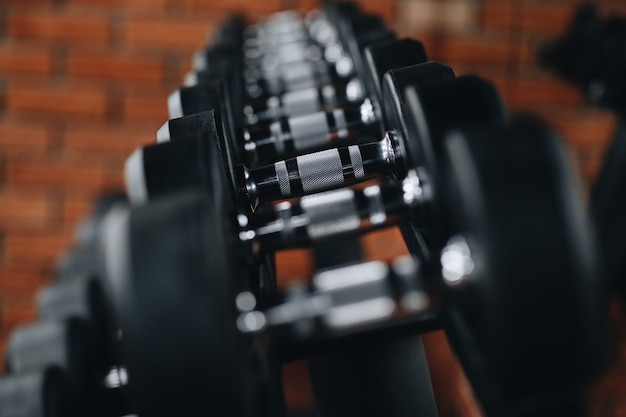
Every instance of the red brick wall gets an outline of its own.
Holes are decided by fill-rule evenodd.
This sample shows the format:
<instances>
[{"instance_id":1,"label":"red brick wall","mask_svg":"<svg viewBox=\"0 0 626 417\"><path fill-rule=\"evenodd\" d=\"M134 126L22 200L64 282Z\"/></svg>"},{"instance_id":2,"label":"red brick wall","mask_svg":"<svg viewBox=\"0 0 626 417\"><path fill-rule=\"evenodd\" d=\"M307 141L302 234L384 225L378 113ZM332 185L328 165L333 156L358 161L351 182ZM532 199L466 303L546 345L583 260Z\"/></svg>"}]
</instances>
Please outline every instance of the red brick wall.
<instances>
[{"instance_id":1,"label":"red brick wall","mask_svg":"<svg viewBox=\"0 0 626 417\"><path fill-rule=\"evenodd\" d=\"M72 232L78 220L88 212L92 198L103 191L121 187L122 163L135 146L153 141L155 132L167 117L166 96L178 85L189 65L191 55L230 12L241 12L253 19L283 8L311 8L317 2L309 0L0 0L0 341L16 324L33 319L32 294L50 278L55 257L72 243ZM587 183L594 178L614 122L610 114L585 106L576 91L539 68L534 58L538 47L544 40L563 32L576 0L362 0L363 9L383 15L399 35L416 37L425 43L431 58L449 64L459 73L475 72L494 80L511 110L532 110L552 121L572 144L576 160ZM626 390L623 366L615 365L612 372L594 393L594 415L626 414L626 407L619 407ZM447 416L475 414L463 399L448 404L441 414ZM624 0L599 1L605 13L626 13ZM443 367L437 380L441 387L450 387L450 378L458 382L458 368L448 372ZM457 393L467 399L469 392L462 384ZM436 335L428 342L441 347L440 336Z\"/></svg>"}]
</instances>

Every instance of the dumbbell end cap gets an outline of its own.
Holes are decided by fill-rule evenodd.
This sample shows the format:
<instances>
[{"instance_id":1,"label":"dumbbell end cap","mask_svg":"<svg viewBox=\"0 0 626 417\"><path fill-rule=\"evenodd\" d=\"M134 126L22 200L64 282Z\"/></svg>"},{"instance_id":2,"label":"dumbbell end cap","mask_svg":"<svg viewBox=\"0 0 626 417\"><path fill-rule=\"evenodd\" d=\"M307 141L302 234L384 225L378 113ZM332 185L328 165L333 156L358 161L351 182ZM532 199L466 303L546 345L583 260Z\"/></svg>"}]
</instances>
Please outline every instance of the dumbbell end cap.
<instances>
[{"instance_id":1,"label":"dumbbell end cap","mask_svg":"<svg viewBox=\"0 0 626 417\"><path fill-rule=\"evenodd\" d=\"M156 137L156 142L158 143L167 142L171 140L171 138L169 126L170 121L168 120L157 130Z\"/></svg>"},{"instance_id":2,"label":"dumbbell end cap","mask_svg":"<svg viewBox=\"0 0 626 417\"><path fill-rule=\"evenodd\" d=\"M168 98L168 110L170 119L179 118L184 116L181 98L181 94L179 89L172 92Z\"/></svg>"},{"instance_id":3,"label":"dumbbell end cap","mask_svg":"<svg viewBox=\"0 0 626 417\"><path fill-rule=\"evenodd\" d=\"M140 204L145 203L148 199L148 195L145 176L143 166L143 149L138 147L125 162L124 172L126 189L129 201L133 204Z\"/></svg>"}]
</instances>

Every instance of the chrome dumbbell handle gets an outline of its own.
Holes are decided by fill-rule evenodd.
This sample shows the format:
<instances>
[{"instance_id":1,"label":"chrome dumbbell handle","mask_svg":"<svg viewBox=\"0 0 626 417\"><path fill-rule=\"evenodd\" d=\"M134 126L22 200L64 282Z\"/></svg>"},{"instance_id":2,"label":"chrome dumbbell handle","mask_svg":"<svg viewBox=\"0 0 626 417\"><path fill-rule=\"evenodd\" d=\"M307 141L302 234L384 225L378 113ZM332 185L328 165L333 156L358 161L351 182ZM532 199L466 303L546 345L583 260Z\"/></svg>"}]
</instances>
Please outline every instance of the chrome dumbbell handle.
<instances>
[{"instance_id":1,"label":"chrome dumbbell handle","mask_svg":"<svg viewBox=\"0 0 626 417\"><path fill-rule=\"evenodd\" d=\"M381 174L396 174L396 159L402 158L394 144L394 133L390 131L379 141L366 144L328 149L279 161L267 166L255 169L248 169L244 166L240 166L240 178L239 182L242 195L249 201L252 207L256 207L259 201L267 201L291 198L359 183Z\"/></svg>"}]
</instances>

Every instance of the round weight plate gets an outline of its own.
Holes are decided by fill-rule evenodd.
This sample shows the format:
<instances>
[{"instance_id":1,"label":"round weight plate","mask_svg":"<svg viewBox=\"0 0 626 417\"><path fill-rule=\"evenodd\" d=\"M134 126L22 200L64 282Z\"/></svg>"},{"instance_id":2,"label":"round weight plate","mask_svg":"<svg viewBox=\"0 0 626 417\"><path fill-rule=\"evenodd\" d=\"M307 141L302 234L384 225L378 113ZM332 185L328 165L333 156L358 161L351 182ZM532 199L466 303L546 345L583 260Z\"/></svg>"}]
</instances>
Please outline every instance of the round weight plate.
<instances>
[{"instance_id":1,"label":"round weight plate","mask_svg":"<svg viewBox=\"0 0 626 417\"><path fill-rule=\"evenodd\" d=\"M465 127L498 125L504 123L506 118L503 104L495 88L490 82L475 76L465 76L454 78L450 68L437 63L429 63L397 71L391 70L384 78L384 95L385 115L387 128L396 130L399 157L402 161L400 176L405 175L407 170L420 166L426 168L431 177L436 175L436 162L438 150L444 134L451 129ZM410 111L407 106L405 96L408 87L416 90L415 96L411 98Z\"/></svg>"},{"instance_id":2,"label":"round weight plate","mask_svg":"<svg viewBox=\"0 0 626 417\"><path fill-rule=\"evenodd\" d=\"M465 323L450 328L454 333L450 339L460 341L455 347L465 361L470 379L480 380L477 391L487 409L498 415L534 414L542 408L562 411L581 401L579 394L596 371L600 354L602 319L601 282L596 275L593 240L584 210L584 205L564 148L557 138L537 122L521 120L510 127L464 133L455 132L447 136L442 148L448 203L456 210L452 218L457 233L465 237L475 266L463 285L456 285L458 295L472 295L462 304L451 304L452 315ZM458 278L450 274L448 282Z\"/></svg>"},{"instance_id":3,"label":"round weight plate","mask_svg":"<svg viewBox=\"0 0 626 417\"><path fill-rule=\"evenodd\" d=\"M84 279L91 276L95 276L99 274L98 259L98 255L92 246L86 246L80 245L69 250L60 255L56 261L55 270L55 277L60 281L68 281L76 279Z\"/></svg>"},{"instance_id":4,"label":"round weight plate","mask_svg":"<svg viewBox=\"0 0 626 417\"><path fill-rule=\"evenodd\" d=\"M602 255L611 291L616 291L625 302L626 298L626 259L623 255L623 244L626 233L626 196L623 192L626 181L626 167L623 163L626 152L626 123L620 120L609 148L606 152L602 166L592 189L590 201L590 207L593 217L597 235L602 249Z\"/></svg>"},{"instance_id":5,"label":"round weight plate","mask_svg":"<svg viewBox=\"0 0 626 417\"><path fill-rule=\"evenodd\" d=\"M64 416L71 417L84 415L80 405L80 393L72 383L68 375L57 368L49 368L37 372L8 376L0 378L0 416L5 417L59 417Z\"/></svg>"},{"instance_id":6,"label":"round weight plate","mask_svg":"<svg viewBox=\"0 0 626 417\"><path fill-rule=\"evenodd\" d=\"M504 124L507 118L503 104L495 88L490 82L475 76L464 76L453 78L452 69L439 65L428 67L437 74L426 78L427 82L416 82L410 75L407 68L396 76L392 70L385 76L384 89L384 101L388 129L395 129L401 164L399 168L400 173L406 173L406 169L417 169L428 190L429 201L426 207L420 212L419 221L403 225L402 230L409 249L414 253L415 248L423 246L423 230L427 231L427 244L437 252L450 236L445 212L449 208L446 202L441 201L438 162L444 134L450 130L462 127L493 126ZM416 77L417 71L411 76Z\"/></svg>"},{"instance_id":7,"label":"round weight plate","mask_svg":"<svg viewBox=\"0 0 626 417\"><path fill-rule=\"evenodd\" d=\"M182 88L172 93L168 99L168 106L171 119L175 119L196 114L215 108L222 108L224 105L220 82L216 80L214 81L206 81L199 85Z\"/></svg>"},{"instance_id":8,"label":"round weight plate","mask_svg":"<svg viewBox=\"0 0 626 417\"><path fill-rule=\"evenodd\" d=\"M110 222L107 263L110 267L118 315L123 334L122 344L129 375L130 390L138 414L146 417L168 415L203 415L224 414L249 417L261 414L249 350L236 327L235 297L237 285L246 273L241 268L240 250L232 213L226 211L218 188L211 196L186 193L116 214L118 218ZM215 176L219 167L214 166Z\"/></svg>"},{"instance_id":9,"label":"round weight plate","mask_svg":"<svg viewBox=\"0 0 626 417\"><path fill-rule=\"evenodd\" d=\"M369 75L364 55L364 49L369 45L390 41L396 38L395 34L388 29L383 21L380 17L368 14L362 14L361 13L348 16L340 22L338 27L337 27L342 44L353 61L354 69L357 74L359 79L366 80Z\"/></svg>"},{"instance_id":10,"label":"round weight plate","mask_svg":"<svg viewBox=\"0 0 626 417\"><path fill-rule=\"evenodd\" d=\"M40 291L37 296L37 309L39 319L46 320L63 319L73 317L78 317L90 323L94 328L101 329L105 327L107 313L103 290L100 283L94 278L88 278L86 279L78 279L50 284Z\"/></svg>"},{"instance_id":11,"label":"round weight plate","mask_svg":"<svg viewBox=\"0 0 626 417\"><path fill-rule=\"evenodd\" d=\"M215 110L205 111L202 129L186 135L179 140L165 142L140 148L129 157L125 166L125 174L129 200L133 203L143 203L161 195L179 192L184 189L202 189L209 193L214 193L216 184L221 187L224 182L230 185L224 194L220 194L220 198L230 203L235 202L235 195L238 189L235 177L235 162L228 150L229 146L220 114ZM219 165L218 176L213 175L213 165Z\"/></svg>"},{"instance_id":12,"label":"round weight plate","mask_svg":"<svg viewBox=\"0 0 626 417\"><path fill-rule=\"evenodd\" d=\"M76 244L82 247L86 247L93 248L97 243L98 237L97 232L99 225L99 223L106 214L110 208L116 204L126 201L126 195L122 192L112 192L101 196L95 201L91 212L88 217L79 224L75 231L75 238Z\"/></svg>"},{"instance_id":13,"label":"round weight plate","mask_svg":"<svg viewBox=\"0 0 626 417\"><path fill-rule=\"evenodd\" d=\"M82 319L71 318L63 320L54 320L38 322L20 327L12 332L7 347L6 361L8 370L12 373L22 373L36 371L52 366L60 367L79 381L84 382L90 380L96 372L98 365L94 363L95 349L92 331Z\"/></svg>"},{"instance_id":14,"label":"round weight plate","mask_svg":"<svg viewBox=\"0 0 626 417\"><path fill-rule=\"evenodd\" d=\"M111 320L109 307L100 281L94 278L78 279L62 282L57 282L49 285L39 292L37 298L37 310L39 319L47 321L54 320L61 320L71 318L80 318L90 330L94 338L94 361L91 365L104 371L111 367L114 361L113 343L115 330Z\"/></svg>"},{"instance_id":15,"label":"round weight plate","mask_svg":"<svg viewBox=\"0 0 626 417\"><path fill-rule=\"evenodd\" d=\"M223 154L226 166L232 172L234 165L242 162L243 142L243 111L242 113L243 103L238 98L241 94L241 81L235 76L235 72L227 73L216 71L210 79L204 80L201 84L191 87L183 88L174 92L168 100L169 106L174 109L170 114L173 119L208 111L217 110L223 115L224 119L225 134L220 143L220 150ZM207 131L212 128L210 126L206 126ZM209 119L204 123L210 123ZM182 109L177 113L177 109Z\"/></svg>"},{"instance_id":16,"label":"round weight plate","mask_svg":"<svg viewBox=\"0 0 626 417\"><path fill-rule=\"evenodd\" d=\"M420 142L422 138L429 139L431 126L430 121L422 117L414 111L410 113L407 107L404 92L409 87L417 88L437 81L454 79L454 73L449 67L435 62L430 62L403 68L388 71L383 78L384 116L387 130L395 130L395 135L396 161L398 165L397 176L402 179L409 170L419 166L420 160ZM449 119L454 122L454 115Z\"/></svg>"},{"instance_id":17,"label":"round weight plate","mask_svg":"<svg viewBox=\"0 0 626 417\"><path fill-rule=\"evenodd\" d=\"M424 47L421 42L407 38L404 39L394 40L386 42L382 42L366 47L364 51L364 63L367 67L364 81L367 83L370 95L370 99L375 103L375 108L378 113L378 117L382 119L382 90L383 76L388 70L426 63L428 59Z\"/></svg>"}]
</instances>

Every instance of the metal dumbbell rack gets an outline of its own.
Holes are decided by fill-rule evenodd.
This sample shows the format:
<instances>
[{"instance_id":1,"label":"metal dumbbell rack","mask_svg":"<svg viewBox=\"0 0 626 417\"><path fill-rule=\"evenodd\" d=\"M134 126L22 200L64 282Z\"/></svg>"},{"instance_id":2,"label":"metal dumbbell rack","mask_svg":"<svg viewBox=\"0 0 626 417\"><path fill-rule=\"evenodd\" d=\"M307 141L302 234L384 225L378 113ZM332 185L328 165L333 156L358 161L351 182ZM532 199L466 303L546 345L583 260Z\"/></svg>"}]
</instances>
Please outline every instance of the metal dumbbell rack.
<instances>
[{"instance_id":1,"label":"metal dumbbell rack","mask_svg":"<svg viewBox=\"0 0 626 417\"><path fill-rule=\"evenodd\" d=\"M593 240L574 176L558 138L537 120L509 120L495 88L487 81L475 76L455 76L451 68L429 61L419 41L397 39L379 18L365 14L351 3L329 3L303 17L291 12L279 13L253 26L235 18L225 24L207 48L193 58L195 70L168 100L171 119L157 131L157 144L143 147L129 157L126 167L128 197L105 205L86 224L78 250L89 258L86 269L68 260L65 269L81 273L51 285L38 299L39 322L13 332L7 356L9 374L0 383L0 417L97 414L108 416L218 415L244 417L285 416L279 364L296 359L307 359L319 416L408 416L437 414L420 333L444 329L487 415L584 414L580 396L598 370L602 304ZM278 291L274 269L274 251L308 246L314 254L315 273L305 281ZM378 228L400 226L410 253L389 262L364 260L358 236Z\"/></svg>"}]
</instances>

